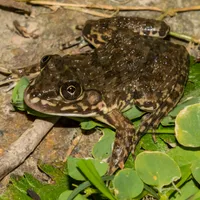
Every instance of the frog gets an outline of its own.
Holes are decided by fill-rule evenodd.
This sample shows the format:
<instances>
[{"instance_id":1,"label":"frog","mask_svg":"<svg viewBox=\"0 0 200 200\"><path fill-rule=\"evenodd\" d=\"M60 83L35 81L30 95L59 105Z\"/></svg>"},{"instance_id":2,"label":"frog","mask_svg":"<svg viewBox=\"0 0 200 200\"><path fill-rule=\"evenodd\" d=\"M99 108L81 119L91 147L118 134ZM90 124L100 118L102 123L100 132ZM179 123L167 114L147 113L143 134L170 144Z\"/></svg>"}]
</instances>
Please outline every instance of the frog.
<instances>
[{"instance_id":1,"label":"frog","mask_svg":"<svg viewBox=\"0 0 200 200\"><path fill-rule=\"evenodd\" d=\"M152 37L152 34L158 35L158 33L150 31L144 35L138 34L138 31L133 31L128 27L121 29L116 25L112 25L111 31L97 32L104 40L93 40L88 30L94 30L90 27L96 27L95 23L87 22L83 31L85 36L89 42L93 41L95 47L92 51L81 54L69 55L61 56L56 54L44 56L41 60L40 65L41 70L39 75L33 80L26 89L24 95L24 101L32 109L45 114L57 116L76 117L89 117L102 122L110 126L115 129L116 133L112 154L108 161L109 165L108 174L112 174L119 168L124 168L124 163L131 151L133 154L135 148L142 135L150 129L155 130L158 126L163 117L167 115L176 105L179 101L182 95L188 78L189 68L189 55L185 47L171 42L158 37ZM133 123L123 115L124 111L129 110L133 105L146 113L142 118L138 129L135 128ZM108 25L113 24L113 19L102 19L100 24L104 23L104 27L111 27ZM117 23L124 23L119 20ZM159 34L164 37L167 35ZM98 19L96 23L99 24Z\"/></svg>"}]
</instances>

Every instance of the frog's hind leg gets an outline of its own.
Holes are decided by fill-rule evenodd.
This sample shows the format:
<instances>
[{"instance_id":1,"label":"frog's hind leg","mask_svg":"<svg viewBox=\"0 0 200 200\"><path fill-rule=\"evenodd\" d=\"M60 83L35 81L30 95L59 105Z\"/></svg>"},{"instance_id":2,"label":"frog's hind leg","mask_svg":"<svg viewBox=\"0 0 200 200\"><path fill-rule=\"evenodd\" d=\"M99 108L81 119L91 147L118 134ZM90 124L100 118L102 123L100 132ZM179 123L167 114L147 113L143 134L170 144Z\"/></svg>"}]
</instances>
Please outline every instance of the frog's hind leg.
<instances>
[{"instance_id":1,"label":"frog's hind leg","mask_svg":"<svg viewBox=\"0 0 200 200\"><path fill-rule=\"evenodd\" d=\"M136 136L137 134L136 138L138 138L138 141L133 141L133 148L132 152L133 154L136 145L145 132L149 130L149 129L156 130L160 123L163 118L164 117L176 106L182 96L184 90L184 86L186 82L186 76L183 75L179 77L175 86L170 93L166 98L162 100L159 107L153 112L152 113L148 113L142 120L142 122L137 131Z\"/></svg>"},{"instance_id":2,"label":"frog's hind leg","mask_svg":"<svg viewBox=\"0 0 200 200\"><path fill-rule=\"evenodd\" d=\"M108 174L113 174L120 166L120 168L124 168L124 163L128 156L131 151L132 147L132 141L136 140L139 140L134 136L136 136L136 132L131 121L130 121L126 118L117 110L114 110L104 116L104 118L106 121L106 123L108 123L114 127L116 128L116 134L113 149L111 158L109 160L109 169Z\"/></svg>"}]
</instances>

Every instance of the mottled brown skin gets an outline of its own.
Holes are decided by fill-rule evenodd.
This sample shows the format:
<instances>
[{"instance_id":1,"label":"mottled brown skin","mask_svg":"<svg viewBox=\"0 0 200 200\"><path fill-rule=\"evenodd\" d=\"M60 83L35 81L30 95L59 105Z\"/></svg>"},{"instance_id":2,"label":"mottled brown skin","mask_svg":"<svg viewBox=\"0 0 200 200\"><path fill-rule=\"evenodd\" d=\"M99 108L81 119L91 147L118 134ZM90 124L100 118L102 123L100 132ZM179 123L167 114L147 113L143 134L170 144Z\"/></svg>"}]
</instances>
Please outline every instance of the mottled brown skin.
<instances>
[{"instance_id":1,"label":"mottled brown skin","mask_svg":"<svg viewBox=\"0 0 200 200\"><path fill-rule=\"evenodd\" d=\"M80 55L67 55L63 57L57 55L53 55L45 57L41 60L41 65L42 69L40 75L26 88L24 99L27 105L33 109L43 113L62 116L92 117L105 123L110 125L116 129L116 137L111 158L109 162L110 165L109 174L112 174L118 167L123 168L124 162L130 152L135 146L141 136L141 134L148 130L157 128L161 120L178 102L181 98L188 75L189 63L189 57L186 49L182 46L171 43L162 39L136 35L131 31L120 30L113 35L106 44L96 49L92 52ZM136 132L131 122L122 115L122 112L132 107L134 104L140 109L148 112L143 118L139 128Z\"/></svg>"},{"instance_id":2,"label":"mottled brown skin","mask_svg":"<svg viewBox=\"0 0 200 200\"><path fill-rule=\"evenodd\" d=\"M112 39L115 34L122 31L123 32L127 32L128 29L129 34L148 36L154 37L165 38L168 33L170 28L169 27L164 21L160 21L151 19L147 19L138 17L130 17L116 16L118 17L109 18L105 18L97 20L88 20L85 24L83 28L82 32L84 39L85 39L96 48L101 46L108 42L111 38Z\"/></svg>"}]
</instances>

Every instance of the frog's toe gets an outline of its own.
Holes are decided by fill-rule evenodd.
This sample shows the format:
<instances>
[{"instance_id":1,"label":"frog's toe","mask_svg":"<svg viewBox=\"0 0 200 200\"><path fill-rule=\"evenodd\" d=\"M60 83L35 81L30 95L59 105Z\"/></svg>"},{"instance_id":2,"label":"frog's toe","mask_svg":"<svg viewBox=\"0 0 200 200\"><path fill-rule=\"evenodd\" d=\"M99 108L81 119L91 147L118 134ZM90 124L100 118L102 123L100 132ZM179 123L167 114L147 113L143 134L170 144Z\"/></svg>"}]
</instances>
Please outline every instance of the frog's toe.
<instances>
[{"instance_id":1,"label":"frog's toe","mask_svg":"<svg viewBox=\"0 0 200 200\"><path fill-rule=\"evenodd\" d=\"M14 77L12 77L11 75L2 80L0 80L0 86L7 85L7 84L11 85L16 84L19 79L20 78ZM11 90L13 88L12 86Z\"/></svg>"},{"instance_id":2,"label":"frog's toe","mask_svg":"<svg viewBox=\"0 0 200 200\"><path fill-rule=\"evenodd\" d=\"M66 43L60 43L59 46L60 50L65 50L71 48L75 46L78 46L79 50L80 49L88 45L88 44L84 39L82 36L80 36L78 37L73 40Z\"/></svg>"}]
</instances>

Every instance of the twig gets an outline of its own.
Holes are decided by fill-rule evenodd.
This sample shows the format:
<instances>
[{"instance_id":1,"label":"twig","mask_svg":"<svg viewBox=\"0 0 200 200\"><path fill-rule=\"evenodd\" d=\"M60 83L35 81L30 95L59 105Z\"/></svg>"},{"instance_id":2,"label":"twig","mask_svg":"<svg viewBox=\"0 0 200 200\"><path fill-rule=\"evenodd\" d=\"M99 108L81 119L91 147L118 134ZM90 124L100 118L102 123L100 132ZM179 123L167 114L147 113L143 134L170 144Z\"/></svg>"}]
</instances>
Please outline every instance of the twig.
<instances>
[{"instance_id":1,"label":"twig","mask_svg":"<svg viewBox=\"0 0 200 200\"><path fill-rule=\"evenodd\" d=\"M36 119L30 128L25 131L20 137L19 139L12 144L11 145L5 152L1 158L0 156L0 180L4 177L10 172L22 163L34 150L44 137L58 120L60 118L58 117L54 117L52 118L47 119L49 120L44 120Z\"/></svg>"},{"instance_id":2,"label":"twig","mask_svg":"<svg viewBox=\"0 0 200 200\"><path fill-rule=\"evenodd\" d=\"M200 44L200 39L195 38L187 35L174 32L170 31L169 34L170 35L179 39L185 40L186 41Z\"/></svg>"},{"instance_id":3,"label":"twig","mask_svg":"<svg viewBox=\"0 0 200 200\"><path fill-rule=\"evenodd\" d=\"M21 11L19 12L24 12L28 14L32 13L31 12L31 6L23 3L21 2L17 2L13 0L0 0L0 6L10 9L12 12L13 8L15 10Z\"/></svg>"},{"instance_id":4,"label":"twig","mask_svg":"<svg viewBox=\"0 0 200 200\"><path fill-rule=\"evenodd\" d=\"M113 11L113 10L118 11L132 11L137 10L135 11L141 10L146 11L144 10L148 10L160 12L164 13L157 19L163 20L166 16L174 16L176 13L181 12L185 12L197 10L200 10L200 6L194 6L183 8L174 8L168 9L164 11L163 9L157 7L145 6L147 7L135 6L121 6L103 5L85 4L72 4L56 2L48 1L29 1L29 3L33 4L42 5L61 6L67 9L72 9L72 8L76 10L75 8L82 8L99 9ZM86 10L82 9L79 11L95 15L105 17L103 13L94 12L93 14L90 10ZM111 16L106 16L106 17L110 17Z\"/></svg>"},{"instance_id":5,"label":"twig","mask_svg":"<svg viewBox=\"0 0 200 200\"><path fill-rule=\"evenodd\" d=\"M113 11L118 10L124 11L141 10L150 10L154 11L163 12L162 8L161 10L160 8L147 6L148 7L134 6L117 6L105 5L101 5L87 4L89 5L83 4L72 4L64 3L49 1L30 1L29 3L33 4L44 5L60 6L67 7L73 7L84 8L97 9L101 9Z\"/></svg>"},{"instance_id":6,"label":"twig","mask_svg":"<svg viewBox=\"0 0 200 200\"><path fill-rule=\"evenodd\" d=\"M76 137L74 138L76 139L73 139L72 143L68 149L64 160L62 161L65 162L66 162L68 158L76 147L81 139L82 135L83 134L79 135Z\"/></svg>"},{"instance_id":7,"label":"twig","mask_svg":"<svg viewBox=\"0 0 200 200\"><path fill-rule=\"evenodd\" d=\"M183 12L193 11L196 10L200 10L200 6L190 6L192 7L180 8L174 8L168 9L161 15L156 19L161 20L163 20L166 16L170 16L172 17L176 15L176 13Z\"/></svg>"},{"instance_id":8,"label":"twig","mask_svg":"<svg viewBox=\"0 0 200 200\"><path fill-rule=\"evenodd\" d=\"M105 18L109 18L113 16L116 12L115 13L110 15L99 12L92 10L86 9L75 7L63 7L66 9L78 11L88 14L90 14L96 16Z\"/></svg>"},{"instance_id":9,"label":"twig","mask_svg":"<svg viewBox=\"0 0 200 200\"><path fill-rule=\"evenodd\" d=\"M192 7L180 8L171 9L174 10L176 12L184 12L191 11L200 10L200 6L190 6Z\"/></svg>"}]
</instances>

